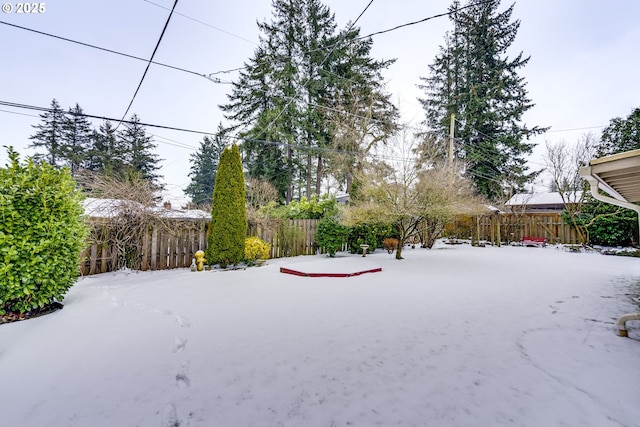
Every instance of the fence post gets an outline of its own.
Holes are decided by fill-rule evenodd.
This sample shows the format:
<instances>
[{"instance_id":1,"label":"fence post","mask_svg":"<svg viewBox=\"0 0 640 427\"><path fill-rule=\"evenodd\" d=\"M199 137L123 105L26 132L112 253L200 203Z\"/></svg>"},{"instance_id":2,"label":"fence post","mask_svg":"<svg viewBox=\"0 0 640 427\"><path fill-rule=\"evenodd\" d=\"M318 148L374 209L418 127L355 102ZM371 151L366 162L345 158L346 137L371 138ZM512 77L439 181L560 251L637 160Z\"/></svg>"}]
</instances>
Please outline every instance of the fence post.
<instances>
[{"instance_id":1,"label":"fence post","mask_svg":"<svg viewBox=\"0 0 640 427\"><path fill-rule=\"evenodd\" d=\"M158 267L158 262L157 258L158 254L158 232L157 225L156 227L154 224L152 233L151 252L151 270L156 270Z\"/></svg>"}]
</instances>

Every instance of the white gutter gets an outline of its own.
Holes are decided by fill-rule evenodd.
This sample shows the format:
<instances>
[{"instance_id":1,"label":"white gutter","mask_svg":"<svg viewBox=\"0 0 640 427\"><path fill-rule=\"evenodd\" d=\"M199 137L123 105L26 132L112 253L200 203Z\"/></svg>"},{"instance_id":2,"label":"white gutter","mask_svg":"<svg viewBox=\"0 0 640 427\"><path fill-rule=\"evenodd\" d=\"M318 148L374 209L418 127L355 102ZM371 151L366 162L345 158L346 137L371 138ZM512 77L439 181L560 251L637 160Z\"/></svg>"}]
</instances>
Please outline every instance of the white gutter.
<instances>
[{"instance_id":1,"label":"white gutter","mask_svg":"<svg viewBox=\"0 0 640 427\"><path fill-rule=\"evenodd\" d=\"M591 189L591 194L594 198L603 202L630 209L636 211L638 214L638 226L640 231L640 205L628 202L621 195L608 185L600 180L596 175L594 176L591 171L591 166L588 166L580 168L579 173L581 177L589 182ZM602 194L597 190L601 190L613 196L613 198Z\"/></svg>"},{"instance_id":2,"label":"white gutter","mask_svg":"<svg viewBox=\"0 0 640 427\"><path fill-rule=\"evenodd\" d=\"M600 179L597 175L592 175L591 166L587 166L580 168L579 173L581 177L589 182L591 189L591 194L595 199L618 206L634 210L638 213L639 229L640 231L640 206L629 202L612 188ZM640 312L626 314L620 317L617 322L618 334L621 337L628 337L628 332L626 326L626 321L640 320ZM606 192L615 197L611 197L601 194L599 190Z\"/></svg>"}]
</instances>

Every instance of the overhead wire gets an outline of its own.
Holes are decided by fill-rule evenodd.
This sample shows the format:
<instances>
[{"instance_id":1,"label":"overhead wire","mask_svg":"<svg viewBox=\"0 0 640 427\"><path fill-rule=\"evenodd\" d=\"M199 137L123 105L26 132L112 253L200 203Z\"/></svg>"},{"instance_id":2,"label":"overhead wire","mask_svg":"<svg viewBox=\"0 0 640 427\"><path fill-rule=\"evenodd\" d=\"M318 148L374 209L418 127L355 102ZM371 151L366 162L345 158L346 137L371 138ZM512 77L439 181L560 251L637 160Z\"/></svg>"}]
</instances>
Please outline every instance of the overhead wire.
<instances>
[{"instance_id":1,"label":"overhead wire","mask_svg":"<svg viewBox=\"0 0 640 427\"><path fill-rule=\"evenodd\" d=\"M174 3L170 13L167 19L160 35L153 51L142 76L126 110L121 119L116 126L116 130L120 124L126 117L140 89L153 60L162 40L175 9L177 5L179 0L174 0Z\"/></svg>"},{"instance_id":2,"label":"overhead wire","mask_svg":"<svg viewBox=\"0 0 640 427\"><path fill-rule=\"evenodd\" d=\"M0 24L9 26L41 35L64 41L86 47L137 60L147 62L156 65L195 75L202 77L207 78L207 74L200 73L180 67L159 62L149 60L141 57L126 53L107 48L84 42L53 34L27 27L0 20ZM217 74L223 73L227 72L223 70L212 74Z\"/></svg>"},{"instance_id":3,"label":"overhead wire","mask_svg":"<svg viewBox=\"0 0 640 427\"><path fill-rule=\"evenodd\" d=\"M278 141L272 141L260 139L226 135L228 138L240 141L259 143L265 145L271 145L294 149L302 151L308 151L330 153L345 155L361 155L362 153L358 151L345 150L328 147L310 147L306 145L294 144ZM135 122L141 126L169 130L215 136L217 133L155 124L142 122ZM410 161L414 158L380 153L368 153L367 156L378 160L397 161ZM0 105L37 111L45 112L49 112L53 111L50 107L40 107L4 101L0 101ZM196 150L197 148L166 137L155 134L149 134L152 136L166 140L166 141L155 140L160 144L169 145L190 150ZM502 184L502 182L479 171L466 171L466 173L473 176L477 176L496 183ZM83 112L77 116L103 120L115 121L116 119L104 116L89 114ZM287 169L274 176L282 174L288 173ZM125 120L122 122L132 124L132 121ZM16 113L10 111L0 110L12 113ZM268 163L264 161L263 165Z\"/></svg>"},{"instance_id":4,"label":"overhead wire","mask_svg":"<svg viewBox=\"0 0 640 427\"><path fill-rule=\"evenodd\" d=\"M200 24L221 32L228 35L255 45L258 45L254 41L250 40L238 35L203 21L179 12L175 12L175 14L183 17L187 19ZM149 0L144 0L144 1L162 9L169 10L166 6L161 5Z\"/></svg>"},{"instance_id":5,"label":"overhead wire","mask_svg":"<svg viewBox=\"0 0 640 427\"><path fill-rule=\"evenodd\" d=\"M487 2L485 1L463 7L453 11L432 16L416 21L394 27L389 29L376 32L356 38L357 39L362 39L389 32L412 25L414 25L436 18L446 16L465 8L483 4ZM35 30L30 29L1 21L0 22L1 23L30 31L57 38L67 41L117 54L135 59L147 61L145 59L115 51L108 49L102 48L84 43L62 37L56 36ZM158 65L163 66L207 78L211 81L211 76L216 74L227 73L244 69L246 67L241 67L229 70L223 70L208 74L208 75L165 64L153 62L152 60L148 60L147 69L151 63ZM216 133L209 132L195 131L186 129L164 126L148 124L141 124L146 126L155 127L173 130L213 135ZM210 27L246 41L253 42L208 24L202 21L197 20L186 15L175 12L180 15L186 18ZM318 107L325 108L345 114L361 117L364 117L356 114L334 109L333 108L326 106L315 105ZM361 13L354 23L361 17L374 0L371 0L365 9ZM87 115L87 117L107 119L103 117ZM309 149L309 146L300 146L298 148ZM148 0L144 0L149 3L160 6ZM586 129L588 128L579 128L574 130ZM242 139L244 138L233 137L236 139ZM193 149L193 147L183 147L186 148ZM339 77L346 79L346 77L340 76ZM134 100L132 99L129 108ZM598 126L593 128L604 127L602 126ZM330 51L325 60L331 53ZM125 123L129 121L121 121ZM290 146L294 146L293 144L289 144ZM325 49L329 47L322 47ZM280 143L281 145L286 143ZM221 81L216 82L220 83ZM160 40L158 42L159 45Z\"/></svg>"},{"instance_id":6,"label":"overhead wire","mask_svg":"<svg viewBox=\"0 0 640 427\"><path fill-rule=\"evenodd\" d=\"M133 59L168 68L205 78L213 83L224 84L232 84L232 82L225 81L218 78L213 78L214 75L225 74L245 69L246 66L225 70L221 70L206 74L176 66L150 60L133 55L64 37L22 26L6 22L0 20L0 24L9 26L76 44ZM414 22L405 24L389 29L356 38L354 40L365 39L374 35L380 34L392 31L397 29L427 21L431 19L448 15L470 7L483 4L484 2L474 3L449 12L431 16ZM255 44L257 43L202 21L181 13L174 11L174 14L181 16L185 18L251 43ZM369 7L374 0L371 0L355 21L350 25L351 29ZM353 82L353 80L327 70L320 70L329 73L338 78ZM317 48L306 53L308 53L318 50L323 50L336 47L339 43L336 44ZM155 6L168 10L168 8L148 0L145 1ZM332 110L344 114L354 115L356 114L338 110ZM330 109L332 108L327 106L315 105L320 108ZM332 50L327 56L331 54Z\"/></svg>"}]
</instances>

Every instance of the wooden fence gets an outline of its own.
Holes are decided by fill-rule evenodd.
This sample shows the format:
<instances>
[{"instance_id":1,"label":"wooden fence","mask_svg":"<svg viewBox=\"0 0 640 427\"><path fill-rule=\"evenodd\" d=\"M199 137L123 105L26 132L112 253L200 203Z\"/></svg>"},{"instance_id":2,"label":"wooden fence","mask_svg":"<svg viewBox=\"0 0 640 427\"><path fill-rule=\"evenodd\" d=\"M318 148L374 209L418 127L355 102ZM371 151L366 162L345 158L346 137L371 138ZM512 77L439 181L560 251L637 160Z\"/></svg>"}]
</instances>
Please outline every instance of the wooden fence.
<instances>
[{"instance_id":1,"label":"wooden fence","mask_svg":"<svg viewBox=\"0 0 640 427\"><path fill-rule=\"evenodd\" d=\"M474 223L473 238L494 242L519 242L525 236L546 238L549 243L574 244L579 244L580 240L574 227L563 220L561 213L557 212L543 213L507 214L495 214L476 217Z\"/></svg>"},{"instance_id":2,"label":"wooden fence","mask_svg":"<svg viewBox=\"0 0 640 427\"><path fill-rule=\"evenodd\" d=\"M95 241L81 253L80 271L83 275L87 275L115 271L127 266L144 271L189 267L196 251L207 249L207 221L176 221L171 227L151 226L140 241L135 243L136 260L126 256L127 249L106 237L100 241ZM278 258L287 256L308 255L316 254L315 237L317 220L291 220L283 222L275 221L249 228L247 235L259 237L271 245L270 258ZM104 223L89 223L90 227L104 227ZM107 237L109 233L102 233Z\"/></svg>"},{"instance_id":3,"label":"wooden fence","mask_svg":"<svg viewBox=\"0 0 640 427\"><path fill-rule=\"evenodd\" d=\"M189 267L196 251L206 249L206 239L207 221L177 221L171 232L167 227L155 226L150 227L139 242L134 243L137 255L136 259L127 259L126 249L107 239L100 241L94 241L81 255L80 271L84 275L88 275L113 271L123 268L126 264L140 270L156 270ZM98 226L93 223L89 226Z\"/></svg>"},{"instance_id":4,"label":"wooden fence","mask_svg":"<svg viewBox=\"0 0 640 427\"><path fill-rule=\"evenodd\" d=\"M260 238L271 245L271 258L277 258L289 256L308 255L313 255L317 253L317 249L315 243L315 238L316 228L318 220L290 220L282 222L274 221L259 225L250 226L248 230L248 236L255 236Z\"/></svg>"},{"instance_id":5,"label":"wooden fence","mask_svg":"<svg viewBox=\"0 0 640 427\"><path fill-rule=\"evenodd\" d=\"M461 238L470 238L492 242L519 242L524 236L545 237L551 243L578 244L579 240L574 228L564 222L560 213L533 213L529 214L500 214L461 218L446 227L445 233ZM186 221L179 227L172 227L172 232L163 227L151 227L140 242L135 244L140 255L138 259L127 261L141 270L157 270L189 267L196 251L206 249L207 221ZM271 245L271 258L316 254L315 235L318 220L292 220L283 222L273 222L249 227L247 236L257 236ZM84 251L81 257L80 269L83 275L114 271L124 267L123 250L110 241L106 240L101 242L95 242Z\"/></svg>"}]
</instances>

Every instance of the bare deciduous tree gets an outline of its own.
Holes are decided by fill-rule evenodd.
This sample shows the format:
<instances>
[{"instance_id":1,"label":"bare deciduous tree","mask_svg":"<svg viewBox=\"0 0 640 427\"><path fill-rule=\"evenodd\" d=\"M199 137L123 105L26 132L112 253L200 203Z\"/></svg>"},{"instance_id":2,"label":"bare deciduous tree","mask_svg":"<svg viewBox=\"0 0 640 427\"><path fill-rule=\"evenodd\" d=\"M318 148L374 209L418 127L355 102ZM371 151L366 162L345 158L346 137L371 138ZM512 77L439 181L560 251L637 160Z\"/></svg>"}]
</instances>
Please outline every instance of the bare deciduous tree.
<instances>
[{"instance_id":1,"label":"bare deciduous tree","mask_svg":"<svg viewBox=\"0 0 640 427\"><path fill-rule=\"evenodd\" d=\"M400 132L393 143L389 145L389 152L381 156L384 160L371 164L363 171L361 197L353 203L347 214L348 222L355 223L371 222L375 218L376 220L394 224L400 242L395 258L402 259L402 246L423 231L423 246L431 247L446 223L457 214L474 213L484 209L481 199L474 195L472 184L461 175L460 170L453 165L447 165L437 159L430 161L422 159L420 169L416 163L414 154L416 145L415 137L405 130ZM421 230L422 225L429 228Z\"/></svg>"},{"instance_id":2,"label":"bare deciduous tree","mask_svg":"<svg viewBox=\"0 0 640 427\"><path fill-rule=\"evenodd\" d=\"M587 198L589 186L587 182L582 180L579 175L579 169L587 164L590 159L596 157L597 137L590 132L581 137L575 145L570 146L563 141L556 143L546 142L546 156L547 170L551 175L553 187L557 189L562 199L566 213L577 233L581 244L587 244L589 240L588 227L598 218L603 215L595 216L587 223L580 221L579 217L583 210L583 206Z\"/></svg>"},{"instance_id":3,"label":"bare deciduous tree","mask_svg":"<svg viewBox=\"0 0 640 427\"><path fill-rule=\"evenodd\" d=\"M121 269L125 267L136 269L140 268L144 248L138 246L154 226L163 231L171 231L175 229L176 225L175 221L171 221L164 215L162 210L153 208L157 199L152 183L136 174L130 174L124 178L86 171L79 178L80 185L86 189L89 197L101 199L97 207L98 212L88 212L89 216L100 217L91 221L90 234L90 240L100 245L109 244L115 250L111 255L114 265L113 270Z\"/></svg>"},{"instance_id":4,"label":"bare deciduous tree","mask_svg":"<svg viewBox=\"0 0 640 427\"><path fill-rule=\"evenodd\" d=\"M267 204L272 201L277 202L278 198L278 191L270 182L254 178L246 178L246 190L247 206L256 209Z\"/></svg>"}]
</instances>

